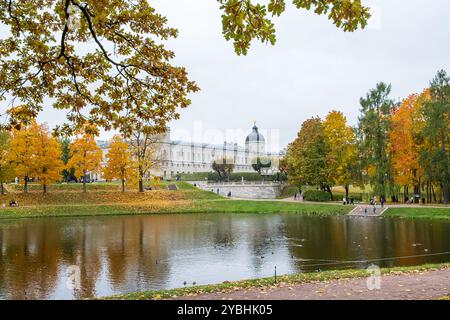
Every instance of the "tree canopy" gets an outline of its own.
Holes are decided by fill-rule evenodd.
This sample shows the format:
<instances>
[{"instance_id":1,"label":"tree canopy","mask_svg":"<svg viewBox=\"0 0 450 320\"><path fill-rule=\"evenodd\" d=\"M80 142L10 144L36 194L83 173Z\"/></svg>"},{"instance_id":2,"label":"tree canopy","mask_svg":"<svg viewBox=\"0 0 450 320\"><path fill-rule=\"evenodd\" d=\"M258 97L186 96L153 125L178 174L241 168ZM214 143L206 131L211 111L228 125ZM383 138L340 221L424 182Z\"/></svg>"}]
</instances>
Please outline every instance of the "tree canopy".
<instances>
[{"instance_id":1,"label":"tree canopy","mask_svg":"<svg viewBox=\"0 0 450 320\"><path fill-rule=\"evenodd\" d=\"M71 143L70 148L70 158L67 164L67 168L73 168L74 170L75 178L83 180L83 191L86 192L86 177L89 172L99 172L103 155L102 156L102 151L97 144L93 135L86 133L80 135Z\"/></svg>"},{"instance_id":2,"label":"tree canopy","mask_svg":"<svg viewBox=\"0 0 450 320\"><path fill-rule=\"evenodd\" d=\"M440 202L449 203L450 196L450 77L441 69L422 93L410 95L399 103L395 103L390 97L391 86L380 82L361 99L361 109L357 127L349 127L342 112L331 111L323 121L319 118L312 118L304 121L296 139L288 147L286 155L281 162L281 170L286 170L291 183L301 186L315 186L330 192L332 186L341 185L345 187L348 197L350 184L362 187L371 185L371 196L377 196L397 202L400 198L400 192L403 188L403 201L411 202L411 191L415 202L421 200L425 203Z\"/></svg>"},{"instance_id":3,"label":"tree canopy","mask_svg":"<svg viewBox=\"0 0 450 320\"><path fill-rule=\"evenodd\" d=\"M391 157L388 152L388 133L390 128L391 118L395 103L390 97L391 89L391 85L382 82L377 84L375 88L370 90L366 95L360 99L361 109L361 115L359 119L359 125L358 129L362 138L360 142L360 153L367 171L367 175L377 194L385 197L387 193L391 193L389 189L392 185Z\"/></svg>"},{"instance_id":4,"label":"tree canopy","mask_svg":"<svg viewBox=\"0 0 450 320\"><path fill-rule=\"evenodd\" d=\"M280 16L286 9L286 0L267 0L263 1L247 0L218 0L224 13L222 16L223 32L225 39L229 40L233 40L235 50L237 54L247 54L252 40L255 39L268 43L275 44L276 40L275 31L275 26L272 18ZM369 8L362 5L361 0L291 0L292 4L299 9L312 10L316 14L321 15L325 15L340 29L351 32L365 27L370 16Z\"/></svg>"},{"instance_id":5,"label":"tree canopy","mask_svg":"<svg viewBox=\"0 0 450 320\"><path fill-rule=\"evenodd\" d=\"M8 101L15 111L3 114L9 116L9 124L15 125L26 119L35 118L50 100L55 109L65 110L69 122L54 129L67 135L82 129L97 127L84 125L89 122L107 130L117 129L126 137L131 135L132 124L139 123L143 126L163 129L168 121L179 118L179 109L190 105L189 94L200 90L195 82L190 80L185 68L173 65L174 52L165 48L163 42L178 35L178 31L167 25L167 19L155 11L147 0L124 1L120 0L6 0L0 2L0 23L3 27L4 33L0 43L0 101ZM236 54L246 54L253 39L275 44L275 30L272 17L282 15L286 6L285 0L254 1L250 0L218 0L222 11L223 33L226 40L233 40ZM292 0L297 8L314 11L317 15L326 15L338 27L346 31L352 31L365 26L370 15L369 9L361 4L361 0Z\"/></svg>"},{"instance_id":6,"label":"tree canopy","mask_svg":"<svg viewBox=\"0 0 450 320\"><path fill-rule=\"evenodd\" d=\"M122 192L125 192L125 181L132 176L133 163L132 162L131 153L129 149L129 145L125 142L121 136L116 135L112 139L110 144L108 153L106 154L107 164L103 169L103 173L106 180L120 179L122 186Z\"/></svg>"},{"instance_id":7,"label":"tree canopy","mask_svg":"<svg viewBox=\"0 0 450 320\"><path fill-rule=\"evenodd\" d=\"M327 165L329 150L329 145L327 142L323 124L320 118L312 118L303 122L297 137L288 147L286 157L288 177L291 182L301 186L319 186L323 189L330 190Z\"/></svg>"},{"instance_id":8,"label":"tree canopy","mask_svg":"<svg viewBox=\"0 0 450 320\"><path fill-rule=\"evenodd\" d=\"M95 124L106 129L117 129L125 133L130 133L130 123L145 122L155 127L164 127L167 121L178 117L177 108L187 107L190 103L187 95L198 90L196 84L188 79L186 70L171 63L174 53L163 46L160 42L177 36L177 30L167 26L166 18L157 13L146 0L132 1L106 0L68 0L18 1L0 1L0 23L10 28L0 43L0 97L3 101L9 97L12 104L17 103L23 106L22 112L35 117L43 108L46 99L51 99L54 108L65 110L70 123L57 128L67 133L86 128L86 122ZM11 122L16 121L15 117L11 115Z\"/></svg>"},{"instance_id":9,"label":"tree canopy","mask_svg":"<svg viewBox=\"0 0 450 320\"><path fill-rule=\"evenodd\" d=\"M234 159L230 158L224 158L220 159L214 159L211 166L213 170L217 172L219 176L220 181L221 180L225 179L230 176L233 171L235 167Z\"/></svg>"}]
</instances>

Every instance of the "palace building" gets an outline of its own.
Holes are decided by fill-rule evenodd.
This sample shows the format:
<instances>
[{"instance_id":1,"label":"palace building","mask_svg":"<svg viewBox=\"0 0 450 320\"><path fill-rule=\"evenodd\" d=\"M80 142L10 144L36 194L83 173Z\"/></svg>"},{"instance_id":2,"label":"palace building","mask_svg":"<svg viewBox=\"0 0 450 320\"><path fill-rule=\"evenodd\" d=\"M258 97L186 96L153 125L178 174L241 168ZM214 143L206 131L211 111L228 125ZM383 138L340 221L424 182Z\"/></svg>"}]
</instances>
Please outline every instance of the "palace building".
<instances>
[{"instance_id":1,"label":"palace building","mask_svg":"<svg viewBox=\"0 0 450 320\"><path fill-rule=\"evenodd\" d=\"M232 143L224 142L223 145L218 145L202 143L195 143L171 140L169 129L164 133L156 137L154 144L156 165L151 174L168 179L174 178L178 174L183 173L212 172L212 164L214 160L221 160L225 158L234 162L235 165L234 172L255 172L251 164L258 158L271 158L272 168L268 169L267 175L278 171L278 161L282 157L282 153L270 153L266 152L266 141L264 136L259 131L255 123L251 132L246 138L244 146L240 146L236 143ZM98 141L99 146L102 148L104 157L108 151L109 143L105 141Z\"/></svg>"}]
</instances>

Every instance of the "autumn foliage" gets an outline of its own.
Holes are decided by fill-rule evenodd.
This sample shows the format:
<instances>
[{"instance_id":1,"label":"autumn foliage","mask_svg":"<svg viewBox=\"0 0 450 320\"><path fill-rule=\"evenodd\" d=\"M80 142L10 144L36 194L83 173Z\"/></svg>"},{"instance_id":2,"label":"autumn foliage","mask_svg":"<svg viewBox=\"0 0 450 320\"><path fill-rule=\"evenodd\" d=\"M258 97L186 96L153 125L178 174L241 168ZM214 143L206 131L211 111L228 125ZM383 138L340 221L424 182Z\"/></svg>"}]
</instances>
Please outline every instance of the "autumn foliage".
<instances>
[{"instance_id":1,"label":"autumn foliage","mask_svg":"<svg viewBox=\"0 0 450 320\"><path fill-rule=\"evenodd\" d=\"M107 163L103 169L103 173L106 180L110 180L117 179L121 180L122 186L122 192L126 191L125 190L125 181L130 178L133 174L133 163L131 157L131 152L128 145L121 136L115 135L110 144L109 150L106 155Z\"/></svg>"},{"instance_id":2,"label":"autumn foliage","mask_svg":"<svg viewBox=\"0 0 450 320\"><path fill-rule=\"evenodd\" d=\"M99 172L101 168L102 154L102 150L98 146L93 135L87 133L83 133L78 136L72 143L70 146L70 158L67 164L68 168L75 168L75 175L78 179L82 179L83 183L83 189L86 193L86 177L89 172Z\"/></svg>"},{"instance_id":3,"label":"autumn foliage","mask_svg":"<svg viewBox=\"0 0 450 320\"><path fill-rule=\"evenodd\" d=\"M438 202L449 203L450 196L450 80L445 71L440 71L430 83L430 87L419 94L412 94L397 104L390 96L392 86L381 82L360 99L361 111L357 126L350 128L342 112L331 111L323 121L319 118L312 118L303 122L297 138L289 145L286 156L282 162L291 182L299 186L314 186L330 192L332 186L345 186L347 196L350 184L364 187L370 184L372 191L371 195L393 201Z\"/></svg>"},{"instance_id":4,"label":"autumn foliage","mask_svg":"<svg viewBox=\"0 0 450 320\"><path fill-rule=\"evenodd\" d=\"M61 173L64 168L63 162L61 159L61 152L59 143L56 140L50 133L46 126L36 124L33 126L35 129L34 151L34 155L33 159L34 163L32 176L43 186L44 193L46 193L48 185L61 179Z\"/></svg>"}]
</instances>

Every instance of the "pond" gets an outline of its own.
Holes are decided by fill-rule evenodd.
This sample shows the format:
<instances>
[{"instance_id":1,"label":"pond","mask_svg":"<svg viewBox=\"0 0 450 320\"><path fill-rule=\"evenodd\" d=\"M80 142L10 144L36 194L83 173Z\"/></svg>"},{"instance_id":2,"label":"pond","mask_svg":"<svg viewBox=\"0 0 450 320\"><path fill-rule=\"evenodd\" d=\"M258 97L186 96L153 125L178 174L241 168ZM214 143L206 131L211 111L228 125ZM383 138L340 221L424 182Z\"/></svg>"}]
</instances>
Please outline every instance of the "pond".
<instances>
[{"instance_id":1,"label":"pond","mask_svg":"<svg viewBox=\"0 0 450 320\"><path fill-rule=\"evenodd\" d=\"M236 280L272 276L276 265L278 275L318 270L352 268L365 268L373 263L382 267L444 262L450 261L450 221L349 217L343 216L315 217L292 214L187 214L183 215L166 215L66 218L48 218L0 221L0 299L75 299L147 290L172 288Z\"/></svg>"}]
</instances>

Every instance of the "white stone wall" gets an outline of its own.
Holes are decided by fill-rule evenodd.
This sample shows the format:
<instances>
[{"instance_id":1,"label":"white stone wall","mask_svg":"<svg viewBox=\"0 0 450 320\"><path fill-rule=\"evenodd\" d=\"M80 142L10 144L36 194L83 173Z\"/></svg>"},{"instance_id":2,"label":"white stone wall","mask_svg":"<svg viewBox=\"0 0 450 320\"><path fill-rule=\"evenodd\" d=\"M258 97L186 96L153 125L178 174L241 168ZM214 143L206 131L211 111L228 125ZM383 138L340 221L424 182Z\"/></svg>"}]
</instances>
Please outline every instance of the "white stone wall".
<instances>
[{"instance_id":1,"label":"white stone wall","mask_svg":"<svg viewBox=\"0 0 450 320\"><path fill-rule=\"evenodd\" d=\"M230 191L233 198L248 199L276 199L280 194L281 187L279 184L267 183L243 184L236 183L232 184L211 184L199 182L198 181L197 186L204 190L209 191L220 194L221 196L228 197Z\"/></svg>"}]
</instances>

